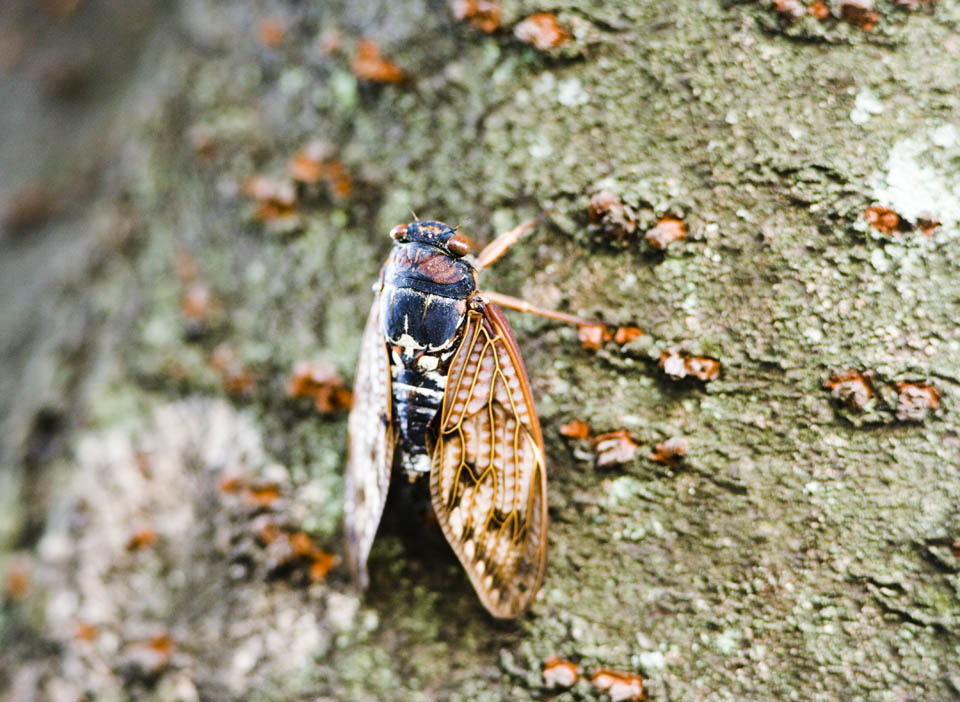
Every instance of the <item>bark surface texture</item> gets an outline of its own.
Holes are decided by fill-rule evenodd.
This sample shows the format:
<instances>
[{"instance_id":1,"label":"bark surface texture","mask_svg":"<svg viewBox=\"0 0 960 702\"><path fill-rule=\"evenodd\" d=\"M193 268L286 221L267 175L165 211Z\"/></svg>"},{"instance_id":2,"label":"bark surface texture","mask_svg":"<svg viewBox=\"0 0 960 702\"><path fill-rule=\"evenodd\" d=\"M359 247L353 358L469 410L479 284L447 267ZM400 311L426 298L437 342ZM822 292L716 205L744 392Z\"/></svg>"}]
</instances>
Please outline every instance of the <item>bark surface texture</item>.
<instances>
[{"instance_id":1,"label":"bark surface texture","mask_svg":"<svg viewBox=\"0 0 960 702\"><path fill-rule=\"evenodd\" d=\"M856 3L503 0L499 28L488 35L434 1L191 0L164 10L144 1L89 0L6 4L0 13L0 302L0 578L0 700L603 700L588 678L599 667L641 674L651 700L951 700L960 693L960 2ZM322 362L350 385L373 282L390 246L389 229L416 214L453 223L480 243L552 206L550 218L481 278L483 286L554 309L646 332L628 343L582 349L575 327L510 313L537 400L548 456L551 548L545 585L530 613L512 623L489 618L441 537L394 504L370 557L371 588L358 595L340 565L323 576L325 552L340 553L346 413L287 393L298 361ZM569 38L546 51L517 40L513 30L526 16L551 11ZM637 448L599 458L593 441L562 436L559 428L577 417L598 434L625 429ZM552 655L577 663L585 678L569 688L545 688L541 662ZM666 215L683 221L688 236L657 251L642 236ZM588 202L604 190L620 199L624 223L590 224ZM717 379L673 378L686 355L720 361ZM292 183L289 161L311 141L317 184ZM687 455L669 465L648 458L657 443L684 438ZM377 83L354 62L368 39L384 58Z\"/></svg>"}]
</instances>

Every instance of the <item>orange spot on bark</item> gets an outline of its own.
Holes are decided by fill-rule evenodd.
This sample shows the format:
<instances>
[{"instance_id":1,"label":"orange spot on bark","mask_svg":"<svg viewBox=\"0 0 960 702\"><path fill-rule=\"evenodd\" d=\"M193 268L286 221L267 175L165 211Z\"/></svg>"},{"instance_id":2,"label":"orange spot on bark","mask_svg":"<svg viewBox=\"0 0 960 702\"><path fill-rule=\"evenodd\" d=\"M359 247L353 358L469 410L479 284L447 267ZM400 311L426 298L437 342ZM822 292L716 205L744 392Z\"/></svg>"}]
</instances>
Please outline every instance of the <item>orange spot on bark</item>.
<instances>
[{"instance_id":1,"label":"orange spot on bark","mask_svg":"<svg viewBox=\"0 0 960 702\"><path fill-rule=\"evenodd\" d=\"M679 437L675 437L656 445L655 450L647 456L655 462L666 464L671 464L675 462L686 454L688 450L688 442L684 439Z\"/></svg>"},{"instance_id":2,"label":"orange spot on bark","mask_svg":"<svg viewBox=\"0 0 960 702\"><path fill-rule=\"evenodd\" d=\"M211 355L210 364L219 374L225 391L230 394L239 395L246 395L251 392L255 384L255 376L245 365L234 349L222 344L214 349Z\"/></svg>"},{"instance_id":3,"label":"orange spot on bark","mask_svg":"<svg viewBox=\"0 0 960 702\"><path fill-rule=\"evenodd\" d=\"M99 631L97 627L83 620L78 620L74 622L72 635L74 639L84 641L91 642L95 641L99 634Z\"/></svg>"},{"instance_id":4,"label":"orange spot on bark","mask_svg":"<svg viewBox=\"0 0 960 702\"><path fill-rule=\"evenodd\" d=\"M456 0L451 7L455 18L460 21L468 20L471 26L486 33L492 33L500 26L501 10L499 3L486 0Z\"/></svg>"},{"instance_id":5,"label":"orange spot on bark","mask_svg":"<svg viewBox=\"0 0 960 702\"><path fill-rule=\"evenodd\" d=\"M200 281L194 281L188 285L181 300L181 313L187 321L197 323L207 321L213 314L219 310L219 304L208 285Z\"/></svg>"},{"instance_id":6,"label":"orange spot on bark","mask_svg":"<svg viewBox=\"0 0 960 702\"><path fill-rule=\"evenodd\" d=\"M599 324L584 324L579 326L578 331L578 338L583 349L596 350L601 349L602 345L613 337L605 325Z\"/></svg>"},{"instance_id":7,"label":"orange spot on bark","mask_svg":"<svg viewBox=\"0 0 960 702\"><path fill-rule=\"evenodd\" d=\"M607 693L613 702L641 701L646 699L643 685L644 679L638 675L634 674L606 669L599 669L594 671L591 680L591 684L598 689Z\"/></svg>"},{"instance_id":8,"label":"orange spot on bark","mask_svg":"<svg viewBox=\"0 0 960 702\"><path fill-rule=\"evenodd\" d=\"M279 20L275 18L264 18L257 24L257 37L262 44L270 48L275 48L281 44L286 34L286 29L283 23Z\"/></svg>"},{"instance_id":9,"label":"orange spot on bark","mask_svg":"<svg viewBox=\"0 0 960 702\"><path fill-rule=\"evenodd\" d=\"M578 418L566 424L562 425L559 429L560 434L567 437L579 439L585 439L589 437L590 433L590 427L588 423Z\"/></svg>"},{"instance_id":10,"label":"orange spot on bark","mask_svg":"<svg viewBox=\"0 0 960 702\"><path fill-rule=\"evenodd\" d=\"M829 6L821 0L816 0L809 6L808 11L810 15L819 20L825 19L829 16L830 12Z\"/></svg>"},{"instance_id":11,"label":"orange spot on bark","mask_svg":"<svg viewBox=\"0 0 960 702\"><path fill-rule=\"evenodd\" d=\"M807 13L807 8L798 0L775 0L774 4L774 8L777 12L793 19L799 19Z\"/></svg>"},{"instance_id":12,"label":"orange spot on bark","mask_svg":"<svg viewBox=\"0 0 960 702\"><path fill-rule=\"evenodd\" d=\"M601 231L613 237L621 243L631 238L635 234L637 227L636 215L628 205L624 204L618 195L610 191L600 191L592 196L588 205L588 215L591 229Z\"/></svg>"},{"instance_id":13,"label":"orange spot on bark","mask_svg":"<svg viewBox=\"0 0 960 702\"><path fill-rule=\"evenodd\" d=\"M126 647L123 656L125 663L137 669L144 675L152 678L160 675L170 666L174 649L173 639L167 633L162 633L148 640L133 643Z\"/></svg>"},{"instance_id":14,"label":"orange spot on bark","mask_svg":"<svg viewBox=\"0 0 960 702\"><path fill-rule=\"evenodd\" d=\"M597 466L603 466L628 463L636 455L639 446L625 429L615 431L602 434L594 437L594 444L597 457Z\"/></svg>"},{"instance_id":15,"label":"orange spot on bark","mask_svg":"<svg viewBox=\"0 0 960 702\"><path fill-rule=\"evenodd\" d=\"M890 208L879 206L869 206L864 212L863 217L872 227L885 234L893 234L902 231L902 221L898 214Z\"/></svg>"},{"instance_id":16,"label":"orange spot on bark","mask_svg":"<svg viewBox=\"0 0 960 702\"><path fill-rule=\"evenodd\" d=\"M900 382L895 385L899 393L896 412L897 419L901 421L923 421L929 409L936 409L940 403L940 392L933 386L926 383L916 383Z\"/></svg>"},{"instance_id":17,"label":"orange spot on bark","mask_svg":"<svg viewBox=\"0 0 960 702\"><path fill-rule=\"evenodd\" d=\"M244 495L246 502L252 506L261 507L268 507L274 504L280 498L280 490L277 484L270 482L264 482L249 486Z\"/></svg>"},{"instance_id":18,"label":"orange spot on bark","mask_svg":"<svg viewBox=\"0 0 960 702\"><path fill-rule=\"evenodd\" d=\"M287 384L287 395L294 398L307 397L313 399L317 412L328 413L350 409L352 405L352 392L344 386L343 381L336 369L331 365L320 362L299 361L295 366L292 374Z\"/></svg>"},{"instance_id":19,"label":"orange spot on bark","mask_svg":"<svg viewBox=\"0 0 960 702\"><path fill-rule=\"evenodd\" d=\"M356 77L365 80L387 83L400 83L406 79L406 74L398 65L382 57L378 46L372 40L362 39L358 44L351 63L351 70Z\"/></svg>"},{"instance_id":20,"label":"orange spot on bark","mask_svg":"<svg viewBox=\"0 0 960 702\"><path fill-rule=\"evenodd\" d=\"M580 677L580 669L576 664L570 661L556 657L551 657L543 660L543 666L542 673L545 686L550 687L570 687L576 683Z\"/></svg>"},{"instance_id":21,"label":"orange spot on bark","mask_svg":"<svg viewBox=\"0 0 960 702\"><path fill-rule=\"evenodd\" d=\"M291 216L297 214L296 203L296 193L292 182L275 180L262 175L254 175L243 184L243 192L249 197L257 201L258 206L254 213L254 218L261 221L268 221Z\"/></svg>"},{"instance_id":22,"label":"orange spot on bark","mask_svg":"<svg viewBox=\"0 0 960 702\"><path fill-rule=\"evenodd\" d=\"M21 600L26 597L31 588L31 578L29 569L26 560L22 558L14 558L11 562L4 578L4 594L7 599L14 602Z\"/></svg>"},{"instance_id":23,"label":"orange spot on bark","mask_svg":"<svg viewBox=\"0 0 960 702\"><path fill-rule=\"evenodd\" d=\"M328 572L339 562L339 558L335 555L319 549L315 549L312 555L312 560L309 572L310 577L313 582L319 582L325 579Z\"/></svg>"},{"instance_id":24,"label":"orange spot on bark","mask_svg":"<svg viewBox=\"0 0 960 702\"><path fill-rule=\"evenodd\" d=\"M333 159L333 146L327 142L320 140L315 140L306 145L292 157L289 163L289 174L296 181L308 184L314 184L320 182L325 182L333 196L339 198L346 198L351 194L353 186L352 178L344 165L340 161Z\"/></svg>"},{"instance_id":25,"label":"orange spot on bark","mask_svg":"<svg viewBox=\"0 0 960 702\"><path fill-rule=\"evenodd\" d=\"M922 216L917 218L916 227L926 236L932 236L935 230L941 226L940 222L932 217L928 216Z\"/></svg>"},{"instance_id":26,"label":"orange spot on bark","mask_svg":"<svg viewBox=\"0 0 960 702\"><path fill-rule=\"evenodd\" d=\"M825 384L830 391L833 398L839 400L855 410L862 410L874 396L870 383L873 374L871 372L863 373L855 369L848 369L832 375Z\"/></svg>"},{"instance_id":27,"label":"orange spot on bark","mask_svg":"<svg viewBox=\"0 0 960 702\"><path fill-rule=\"evenodd\" d=\"M871 31L876 25L878 21L878 15L874 9L874 4L872 0L843 0L840 5L840 16L842 20L851 24L865 31Z\"/></svg>"},{"instance_id":28,"label":"orange spot on bark","mask_svg":"<svg viewBox=\"0 0 960 702\"><path fill-rule=\"evenodd\" d=\"M274 518L270 515L263 514L258 516L252 521L251 526L253 532L262 545L268 545L276 541L280 534L279 528Z\"/></svg>"},{"instance_id":29,"label":"orange spot on bark","mask_svg":"<svg viewBox=\"0 0 960 702\"><path fill-rule=\"evenodd\" d=\"M644 331L637 327L627 326L625 327L618 327L613 338L614 342L620 345L625 345L644 335Z\"/></svg>"},{"instance_id":30,"label":"orange spot on bark","mask_svg":"<svg viewBox=\"0 0 960 702\"><path fill-rule=\"evenodd\" d=\"M665 249L672 242L685 238L687 233L685 223L680 219L670 216L665 216L656 225L645 234L645 240L654 248L661 250Z\"/></svg>"},{"instance_id":31,"label":"orange spot on bark","mask_svg":"<svg viewBox=\"0 0 960 702\"><path fill-rule=\"evenodd\" d=\"M313 553L314 549L314 545L313 541L309 535L302 531L297 531L289 537L291 547L297 556L307 556Z\"/></svg>"},{"instance_id":32,"label":"orange spot on bark","mask_svg":"<svg viewBox=\"0 0 960 702\"><path fill-rule=\"evenodd\" d=\"M522 42L529 44L540 51L547 51L569 42L571 38L570 32L559 24L554 14L545 12L531 15L516 25L514 32L515 37Z\"/></svg>"},{"instance_id":33,"label":"orange spot on bark","mask_svg":"<svg viewBox=\"0 0 960 702\"><path fill-rule=\"evenodd\" d=\"M154 529L148 526L138 530L131 535L126 544L127 551L136 551L148 548L154 546L157 541L157 535Z\"/></svg>"},{"instance_id":34,"label":"orange spot on bark","mask_svg":"<svg viewBox=\"0 0 960 702\"><path fill-rule=\"evenodd\" d=\"M225 475L220 478L218 485L218 489L223 493L228 494L237 494L246 487L246 480L242 476L234 475Z\"/></svg>"},{"instance_id":35,"label":"orange spot on bark","mask_svg":"<svg viewBox=\"0 0 960 702\"><path fill-rule=\"evenodd\" d=\"M717 360L705 357L698 357L687 354L674 347L661 351L659 362L660 367L669 376L675 380L679 380L691 376L705 382L712 381L719 376L720 364Z\"/></svg>"}]
</instances>

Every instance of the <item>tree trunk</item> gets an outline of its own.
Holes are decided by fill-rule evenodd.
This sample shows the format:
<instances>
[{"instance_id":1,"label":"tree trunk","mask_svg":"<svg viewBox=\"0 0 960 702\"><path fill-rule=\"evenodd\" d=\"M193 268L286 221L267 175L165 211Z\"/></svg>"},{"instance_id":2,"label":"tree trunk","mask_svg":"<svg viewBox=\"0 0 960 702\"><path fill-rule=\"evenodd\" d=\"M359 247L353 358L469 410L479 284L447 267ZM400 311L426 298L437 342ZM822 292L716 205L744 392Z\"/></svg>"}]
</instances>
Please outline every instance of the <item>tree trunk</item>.
<instances>
[{"instance_id":1,"label":"tree trunk","mask_svg":"<svg viewBox=\"0 0 960 702\"><path fill-rule=\"evenodd\" d=\"M0 197L6 205L0 260L0 417L4 429L0 469L0 700L605 700L591 676L604 668L643 676L649 700L943 700L960 698L960 257L960 2L812 2L503 1L499 19L480 14L461 20L441 1L185 2L170 12L123 0L48 3L41 12L24 0L5 9L0 34ZM341 554L346 401L373 282L391 244L386 232L412 216L447 221L480 243L551 207L549 218L480 278L483 287L643 335L582 345L576 327L509 312L530 377L546 442L551 526L547 576L533 610L514 622L492 620L437 531L399 500L392 504L370 559L371 587L361 595L328 554ZM582 678L572 688L544 686L543 661L553 655L575 662ZM578 417L597 435L626 430L606 441L565 436L562 427ZM671 438L684 456L655 447Z\"/></svg>"}]
</instances>

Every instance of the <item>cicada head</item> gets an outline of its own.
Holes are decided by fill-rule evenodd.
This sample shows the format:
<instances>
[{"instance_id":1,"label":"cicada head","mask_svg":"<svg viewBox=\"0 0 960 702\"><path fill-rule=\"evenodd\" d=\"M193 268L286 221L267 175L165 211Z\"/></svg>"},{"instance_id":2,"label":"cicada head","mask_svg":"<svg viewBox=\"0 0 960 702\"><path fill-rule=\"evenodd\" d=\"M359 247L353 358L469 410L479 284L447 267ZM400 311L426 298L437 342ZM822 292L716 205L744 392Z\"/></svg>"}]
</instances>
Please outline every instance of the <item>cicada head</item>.
<instances>
[{"instance_id":1,"label":"cicada head","mask_svg":"<svg viewBox=\"0 0 960 702\"><path fill-rule=\"evenodd\" d=\"M470 253L470 244L468 240L457 234L455 230L445 223L432 221L421 221L417 220L408 224L398 225L391 230L391 237L399 243L413 242L431 245L444 251L454 258L461 258Z\"/></svg>"}]
</instances>

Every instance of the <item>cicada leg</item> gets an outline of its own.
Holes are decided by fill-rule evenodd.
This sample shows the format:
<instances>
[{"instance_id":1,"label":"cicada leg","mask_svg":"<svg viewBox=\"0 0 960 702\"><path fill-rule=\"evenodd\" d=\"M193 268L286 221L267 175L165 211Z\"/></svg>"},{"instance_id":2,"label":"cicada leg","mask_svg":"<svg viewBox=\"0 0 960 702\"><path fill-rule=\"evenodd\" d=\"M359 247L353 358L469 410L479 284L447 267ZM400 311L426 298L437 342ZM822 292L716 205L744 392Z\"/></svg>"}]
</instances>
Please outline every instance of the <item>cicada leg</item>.
<instances>
[{"instance_id":1,"label":"cicada leg","mask_svg":"<svg viewBox=\"0 0 960 702\"><path fill-rule=\"evenodd\" d=\"M597 321L581 318L560 312L546 309L535 306L522 299L490 291L480 291L479 295L485 301L494 303L503 307L523 312L534 314L555 320L579 326L590 326L603 324Z\"/></svg>"},{"instance_id":2,"label":"cicada leg","mask_svg":"<svg viewBox=\"0 0 960 702\"><path fill-rule=\"evenodd\" d=\"M523 312L535 314L547 318L578 326L605 326L601 322L582 318L559 312L538 307L522 299L490 291L480 291L479 294L483 300L497 304L503 307ZM525 234L535 227L552 211L548 209L536 217L498 236L478 254L475 265L478 270L486 269L501 257Z\"/></svg>"}]
</instances>

